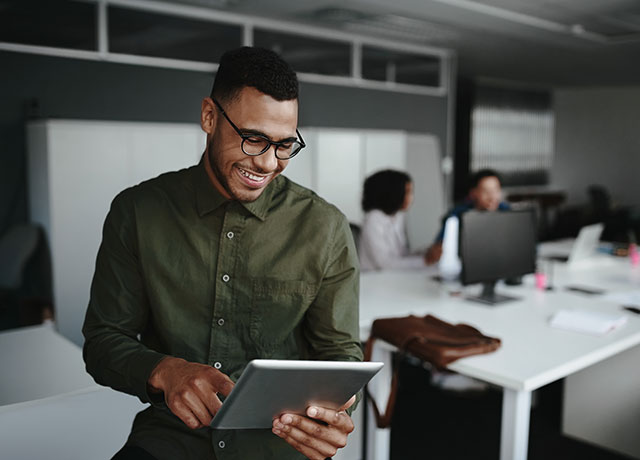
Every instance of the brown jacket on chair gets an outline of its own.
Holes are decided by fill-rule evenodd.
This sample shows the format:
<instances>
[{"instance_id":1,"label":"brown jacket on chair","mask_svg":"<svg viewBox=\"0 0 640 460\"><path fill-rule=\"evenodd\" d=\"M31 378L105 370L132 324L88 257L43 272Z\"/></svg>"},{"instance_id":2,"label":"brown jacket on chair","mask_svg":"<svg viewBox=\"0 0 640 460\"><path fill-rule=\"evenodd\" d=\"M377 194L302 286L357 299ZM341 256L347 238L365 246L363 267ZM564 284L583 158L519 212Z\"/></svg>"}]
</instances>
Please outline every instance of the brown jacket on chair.
<instances>
[{"instance_id":1,"label":"brown jacket on chair","mask_svg":"<svg viewBox=\"0 0 640 460\"><path fill-rule=\"evenodd\" d=\"M450 363L463 357L491 352L500 347L501 343L500 339L486 336L474 327L464 324L453 325L430 315L419 317L412 315L404 317L377 319L373 323L370 335L365 348L364 360L370 360L375 339L381 339L395 346L400 350L430 363L438 369L444 369ZM376 417L377 425L380 429L389 426L394 409L397 388L398 372L396 368L393 375L391 390L384 415L380 413L374 400L370 397Z\"/></svg>"}]
</instances>

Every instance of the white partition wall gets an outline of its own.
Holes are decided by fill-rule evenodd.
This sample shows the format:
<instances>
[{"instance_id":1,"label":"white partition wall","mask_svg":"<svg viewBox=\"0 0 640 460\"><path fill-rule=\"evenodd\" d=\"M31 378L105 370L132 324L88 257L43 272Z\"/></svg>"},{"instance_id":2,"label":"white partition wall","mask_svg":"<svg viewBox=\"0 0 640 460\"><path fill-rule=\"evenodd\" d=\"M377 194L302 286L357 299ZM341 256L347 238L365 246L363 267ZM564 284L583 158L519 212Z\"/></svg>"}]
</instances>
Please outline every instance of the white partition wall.
<instances>
[{"instance_id":1,"label":"white partition wall","mask_svg":"<svg viewBox=\"0 0 640 460\"><path fill-rule=\"evenodd\" d=\"M440 228L442 217L446 211L446 201L444 177L441 170L442 156L437 136L418 134L410 134L407 139L407 169L414 181L414 202L407 215L407 230L410 247L413 251L425 248L432 244Z\"/></svg>"},{"instance_id":2,"label":"white partition wall","mask_svg":"<svg viewBox=\"0 0 640 460\"><path fill-rule=\"evenodd\" d=\"M362 214L359 198L360 180L362 167L361 162L362 137L347 130L322 130L317 133L315 150L316 192L326 200L338 206L344 214L348 216L351 221L358 222L362 220Z\"/></svg>"},{"instance_id":3,"label":"white partition wall","mask_svg":"<svg viewBox=\"0 0 640 460\"><path fill-rule=\"evenodd\" d=\"M403 171L407 171L407 146L409 134L401 131L368 131L363 134L364 138L363 173L363 179L375 172L385 169L394 169Z\"/></svg>"},{"instance_id":4,"label":"white partition wall","mask_svg":"<svg viewBox=\"0 0 640 460\"><path fill-rule=\"evenodd\" d=\"M198 125L150 123L63 120L51 120L30 123L27 130L30 212L32 221L42 224L48 236L52 259L54 301L58 328L63 335L78 344L82 344L81 328L89 297L89 290L98 247L101 240L102 226L112 200L121 190L164 172L183 168L197 163L204 148L205 136Z\"/></svg>"}]
</instances>

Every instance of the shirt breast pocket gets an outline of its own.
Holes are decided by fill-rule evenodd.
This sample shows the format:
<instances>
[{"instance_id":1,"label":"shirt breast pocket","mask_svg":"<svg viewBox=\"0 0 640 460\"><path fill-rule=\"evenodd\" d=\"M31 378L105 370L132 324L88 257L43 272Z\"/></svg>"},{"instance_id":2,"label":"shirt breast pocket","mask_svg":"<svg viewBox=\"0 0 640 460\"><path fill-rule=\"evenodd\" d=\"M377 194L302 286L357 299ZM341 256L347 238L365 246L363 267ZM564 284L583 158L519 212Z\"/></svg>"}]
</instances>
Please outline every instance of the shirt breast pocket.
<instances>
[{"instance_id":1,"label":"shirt breast pocket","mask_svg":"<svg viewBox=\"0 0 640 460\"><path fill-rule=\"evenodd\" d=\"M292 334L301 321L305 313L313 300L313 288L307 283L303 281L265 279L253 280L250 322L250 337L262 354L268 357L280 346L290 341Z\"/></svg>"}]
</instances>

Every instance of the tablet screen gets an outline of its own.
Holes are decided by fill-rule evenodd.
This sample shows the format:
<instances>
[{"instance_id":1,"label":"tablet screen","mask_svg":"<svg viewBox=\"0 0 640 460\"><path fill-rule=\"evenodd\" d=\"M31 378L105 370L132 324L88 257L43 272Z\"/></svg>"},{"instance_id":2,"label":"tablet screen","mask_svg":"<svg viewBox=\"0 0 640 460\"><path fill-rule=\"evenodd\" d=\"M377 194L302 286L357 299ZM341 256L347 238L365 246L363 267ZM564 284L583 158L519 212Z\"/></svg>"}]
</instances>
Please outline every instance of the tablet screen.
<instances>
[{"instance_id":1,"label":"tablet screen","mask_svg":"<svg viewBox=\"0 0 640 460\"><path fill-rule=\"evenodd\" d=\"M382 368L383 364L375 362L309 361L295 360L253 360L248 365L222 406L211 422L211 427L217 429L242 429L271 428L273 418L285 412L304 414L307 407L313 405L335 409L343 405L355 394Z\"/></svg>"}]
</instances>

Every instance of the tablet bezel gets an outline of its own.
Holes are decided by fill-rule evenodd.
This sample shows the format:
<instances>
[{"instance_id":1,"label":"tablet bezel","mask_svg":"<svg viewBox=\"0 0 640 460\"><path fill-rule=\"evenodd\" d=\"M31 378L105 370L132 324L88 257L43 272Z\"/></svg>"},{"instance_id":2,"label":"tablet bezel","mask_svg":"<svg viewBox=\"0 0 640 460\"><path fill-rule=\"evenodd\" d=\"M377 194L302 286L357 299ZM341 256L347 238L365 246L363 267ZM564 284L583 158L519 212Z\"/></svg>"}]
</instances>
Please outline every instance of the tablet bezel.
<instances>
[{"instance_id":1,"label":"tablet bezel","mask_svg":"<svg viewBox=\"0 0 640 460\"><path fill-rule=\"evenodd\" d=\"M250 361L233 389L212 421L210 427L216 429L271 429L273 418L285 412L303 414L310 404L336 409L342 406L355 394L383 367L383 363L375 362L363 362L259 359Z\"/></svg>"}]
</instances>

